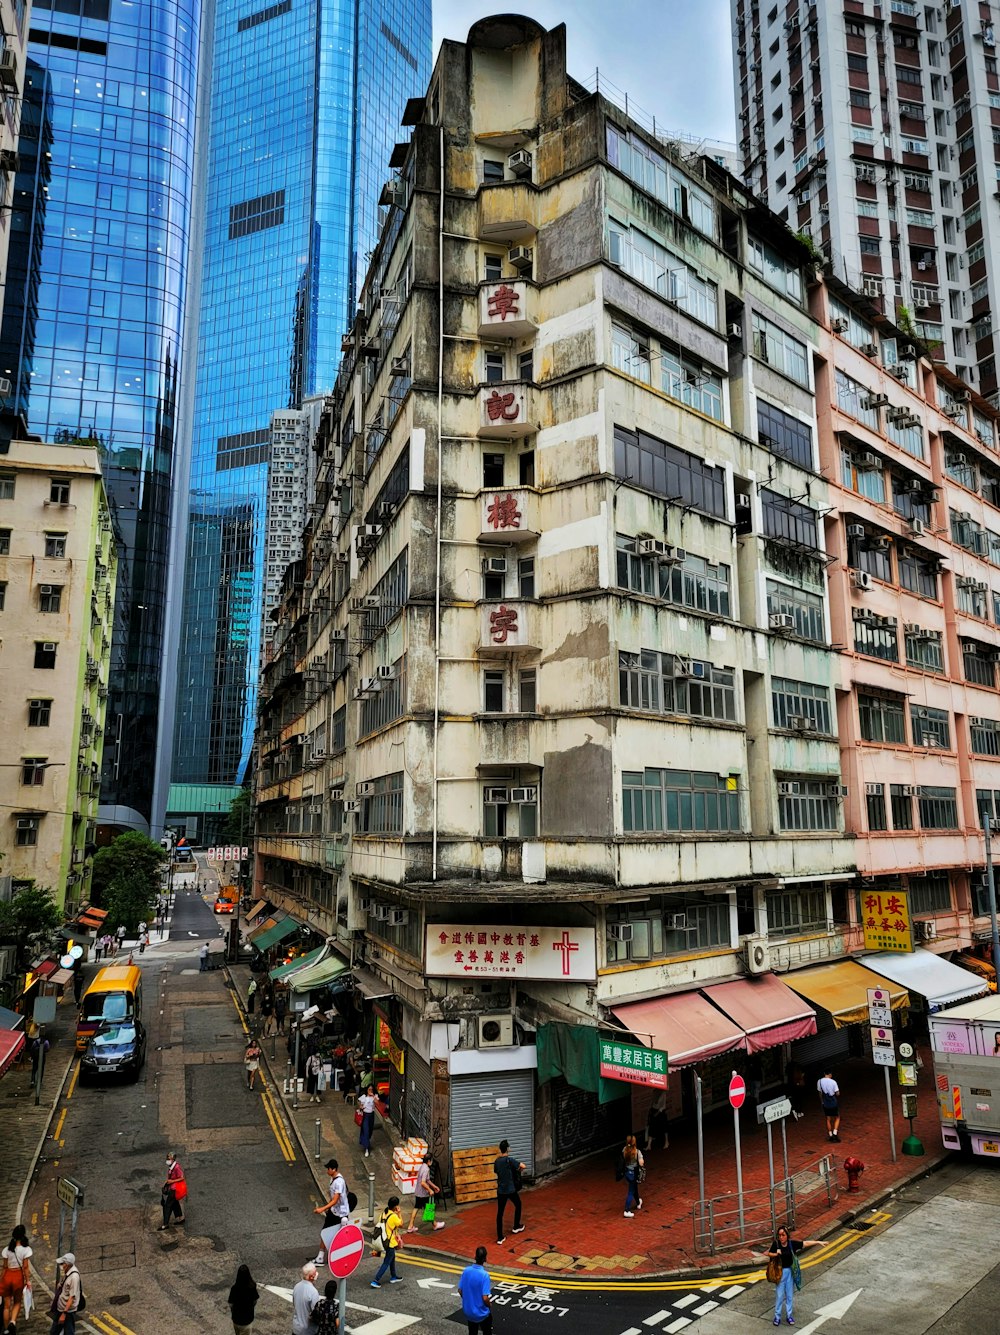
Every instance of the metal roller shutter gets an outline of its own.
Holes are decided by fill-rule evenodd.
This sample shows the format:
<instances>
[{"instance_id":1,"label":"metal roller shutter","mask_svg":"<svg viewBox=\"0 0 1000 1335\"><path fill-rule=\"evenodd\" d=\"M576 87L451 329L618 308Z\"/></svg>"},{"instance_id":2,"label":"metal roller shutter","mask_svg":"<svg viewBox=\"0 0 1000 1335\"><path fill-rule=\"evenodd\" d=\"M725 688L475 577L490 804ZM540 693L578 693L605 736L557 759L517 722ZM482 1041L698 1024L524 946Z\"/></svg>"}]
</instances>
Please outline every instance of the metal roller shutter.
<instances>
[{"instance_id":1,"label":"metal roller shutter","mask_svg":"<svg viewBox=\"0 0 1000 1335\"><path fill-rule=\"evenodd\" d=\"M553 1153L556 1163L564 1163L613 1145L620 1147L632 1129L632 1111L630 1094L604 1105L599 1103L596 1094L571 1085L560 1075L551 1080L551 1094L554 1129Z\"/></svg>"},{"instance_id":2,"label":"metal roller shutter","mask_svg":"<svg viewBox=\"0 0 1000 1335\"><path fill-rule=\"evenodd\" d=\"M450 1141L452 1150L494 1145L504 1138L510 1142L511 1154L526 1164L528 1173L533 1173L534 1071L526 1070L452 1076L450 1084Z\"/></svg>"},{"instance_id":3,"label":"metal roller shutter","mask_svg":"<svg viewBox=\"0 0 1000 1335\"><path fill-rule=\"evenodd\" d=\"M389 1118L400 1130L403 1125L404 1104L406 1083L405 1075L399 1073L390 1061L389 1066ZM408 1052L404 1064L404 1071L409 1058Z\"/></svg>"},{"instance_id":4,"label":"metal roller shutter","mask_svg":"<svg viewBox=\"0 0 1000 1335\"><path fill-rule=\"evenodd\" d=\"M406 1065L405 1135L415 1136L430 1142L432 1095L432 1075L430 1067L412 1048L407 1048Z\"/></svg>"},{"instance_id":5,"label":"metal roller shutter","mask_svg":"<svg viewBox=\"0 0 1000 1335\"><path fill-rule=\"evenodd\" d=\"M834 1028L831 1018L821 1010L817 1012L817 1035L793 1043L791 1047L791 1059L806 1068L820 1065L827 1061L838 1060L849 1056L850 1028Z\"/></svg>"}]
</instances>

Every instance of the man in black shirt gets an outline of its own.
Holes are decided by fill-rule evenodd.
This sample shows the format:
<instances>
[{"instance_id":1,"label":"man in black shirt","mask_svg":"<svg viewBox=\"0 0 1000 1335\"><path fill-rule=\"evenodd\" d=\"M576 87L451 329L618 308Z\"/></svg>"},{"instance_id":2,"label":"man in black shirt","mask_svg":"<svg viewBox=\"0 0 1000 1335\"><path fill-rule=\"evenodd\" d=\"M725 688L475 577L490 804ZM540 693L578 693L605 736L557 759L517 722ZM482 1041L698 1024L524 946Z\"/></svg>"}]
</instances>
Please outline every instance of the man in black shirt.
<instances>
[{"instance_id":1,"label":"man in black shirt","mask_svg":"<svg viewBox=\"0 0 1000 1335\"><path fill-rule=\"evenodd\" d=\"M522 1207L519 1192L521 1184L521 1175L525 1170L525 1164L519 1162L509 1155L509 1142L505 1139L499 1143L500 1154L495 1161L494 1170L497 1180L497 1241L499 1245L505 1242L504 1229L504 1217L507 1201L512 1201L514 1205L514 1224L511 1234L517 1234L525 1230L521 1222Z\"/></svg>"}]
</instances>

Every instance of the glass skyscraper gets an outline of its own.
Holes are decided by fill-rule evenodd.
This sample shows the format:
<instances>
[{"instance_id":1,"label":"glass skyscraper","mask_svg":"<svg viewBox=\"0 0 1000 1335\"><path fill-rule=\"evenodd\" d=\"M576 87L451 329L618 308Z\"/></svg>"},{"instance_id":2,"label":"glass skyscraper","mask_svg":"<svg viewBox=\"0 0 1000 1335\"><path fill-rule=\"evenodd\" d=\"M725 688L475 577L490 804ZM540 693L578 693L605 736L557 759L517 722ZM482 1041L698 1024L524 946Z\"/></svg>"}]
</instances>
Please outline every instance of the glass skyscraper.
<instances>
[{"instance_id":1,"label":"glass skyscraper","mask_svg":"<svg viewBox=\"0 0 1000 1335\"><path fill-rule=\"evenodd\" d=\"M431 0L278 0L256 10L244 0L218 0L215 10L202 278L192 421L190 505L176 695L172 812L185 808L177 785L237 785L246 773L252 747L261 636L260 613L264 576L264 535L271 415L277 409L298 406L306 396L332 386L359 272L377 237L379 197L407 98L423 94L431 68Z\"/></svg>"},{"instance_id":2,"label":"glass skyscraper","mask_svg":"<svg viewBox=\"0 0 1000 1335\"><path fill-rule=\"evenodd\" d=\"M174 419L189 233L201 0L36 0L32 8L22 125L11 217L11 258L0 343L0 374L11 380L11 393L0 406L0 427L7 437L24 429L48 441L97 440L121 548L99 819L142 828L151 818L153 770L164 632L168 525L176 471Z\"/></svg>"}]
</instances>

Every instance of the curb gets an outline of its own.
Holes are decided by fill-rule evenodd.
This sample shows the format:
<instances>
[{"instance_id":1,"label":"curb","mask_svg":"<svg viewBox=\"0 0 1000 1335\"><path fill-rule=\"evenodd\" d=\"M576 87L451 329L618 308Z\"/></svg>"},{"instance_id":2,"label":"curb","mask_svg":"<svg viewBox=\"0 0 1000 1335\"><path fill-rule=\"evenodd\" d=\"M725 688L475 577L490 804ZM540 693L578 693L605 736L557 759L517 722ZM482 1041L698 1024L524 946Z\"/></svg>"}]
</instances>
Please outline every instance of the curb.
<instances>
[{"instance_id":1,"label":"curb","mask_svg":"<svg viewBox=\"0 0 1000 1335\"><path fill-rule=\"evenodd\" d=\"M30 1164L21 1192L18 1198L14 1219L20 1220L33 1177L50 1131L55 1112L76 1058L75 1048L71 1053L65 1068L43 1129Z\"/></svg>"}]
</instances>

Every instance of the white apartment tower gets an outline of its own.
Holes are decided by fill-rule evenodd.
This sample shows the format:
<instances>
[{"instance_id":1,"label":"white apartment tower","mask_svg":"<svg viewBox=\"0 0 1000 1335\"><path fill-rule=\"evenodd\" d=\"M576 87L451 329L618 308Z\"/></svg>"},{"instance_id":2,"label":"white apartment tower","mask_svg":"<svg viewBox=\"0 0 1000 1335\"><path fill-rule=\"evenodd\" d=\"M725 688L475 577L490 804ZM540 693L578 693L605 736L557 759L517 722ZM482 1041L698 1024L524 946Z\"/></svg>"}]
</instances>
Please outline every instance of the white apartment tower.
<instances>
[{"instance_id":1,"label":"white apartment tower","mask_svg":"<svg viewBox=\"0 0 1000 1335\"><path fill-rule=\"evenodd\" d=\"M977 0L925 4L910 0L844 0L844 4L732 0L739 144L745 179L791 227L808 235L827 258L834 275L870 297L875 308L924 341L932 354L996 404L998 388L992 306L996 303L1000 244L1000 99L994 5Z\"/></svg>"}]
</instances>

